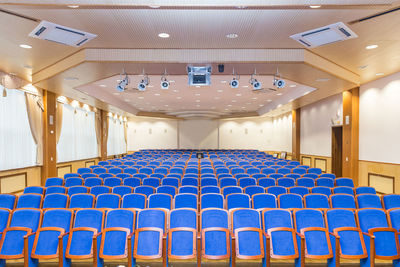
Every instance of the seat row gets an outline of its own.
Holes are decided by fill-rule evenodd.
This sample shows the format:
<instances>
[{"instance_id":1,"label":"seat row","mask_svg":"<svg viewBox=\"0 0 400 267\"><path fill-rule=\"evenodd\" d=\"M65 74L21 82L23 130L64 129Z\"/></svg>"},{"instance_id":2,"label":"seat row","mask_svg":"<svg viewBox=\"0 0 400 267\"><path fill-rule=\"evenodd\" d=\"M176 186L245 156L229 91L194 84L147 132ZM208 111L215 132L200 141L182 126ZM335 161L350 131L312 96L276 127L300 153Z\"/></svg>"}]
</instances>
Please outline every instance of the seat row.
<instances>
[{"instance_id":1,"label":"seat row","mask_svg":"<svg viewBox=\"0 0 400 267\"><path fill-rule=\"evenodd\" d=\"M37 210L33 209L19 209L11 213L7 210L0 209L0 219L3 236L0 242L0 262L5 265L7 259L24 259L25 266L38 266L39 263L50 259L59 261L59 266L68 266L77 260L88 259L92 260L94 266L103 266L105 262L118 260L127 262L128 266L158 262L164 265L170 264L196 261L199 267L203 261L211 260L234 265L238 261L263 264L270 267L271 258L295 262L296 267L303 267L311 260L317 259L327 261L328 266L339 266L342 259L359 260L362 267L373 266L376 259L393 261L393 266L399 266L400 253L398 249L400 222L400 209L385 211L378 209L363 209L355 211L344 209L335 209L323 211L315 209L302 209L291 212L283 209L264 209L260 211L252 209L234 209L229 212L221 209L206 209L201 211L199 220L195 209L177 209L169 212L162 209L150 209L138 211L127 209L117 209L108 211L97 209L82 209L75 212L64 209Z\"/></svg>"},{"instance_id":2,"label":"seat row","mask_svg":"<svg viewBox=\"0 0 400 267\"><path fill-rule=\"evenodd\" d=\"M313 208L319 209L340 208L356 209L367 208L378 208L383 209L400 208L400 195L386 195L382 197L374 194L362 194L355 197L347 194L334 194L328 197L326 195L313 193L302 196L298 194L290 193L281 194L277 196L269 193L258 193L251 195L240 193L232 193L225 196L217 193L210 193L199 195L188 193L182 193L174 195L163 193L156 193L147 195L139 193L132 193L129 191L122 195L113 193L104 193L97 195L85 193L78 193L71 195L57 193L49 194L44 196L32 193L23 194L18 197L4 194L0 195L0 207L9 209L30 208L42 209L55 208L104 208L108 209L123 208L134 208L138 209L151 208L164 208L169 210L183 207L195 209L216 208L226 209L243 208L253 208L257 209L266 208L277 208L290 209Z\"/></svg>"}]
</instances>

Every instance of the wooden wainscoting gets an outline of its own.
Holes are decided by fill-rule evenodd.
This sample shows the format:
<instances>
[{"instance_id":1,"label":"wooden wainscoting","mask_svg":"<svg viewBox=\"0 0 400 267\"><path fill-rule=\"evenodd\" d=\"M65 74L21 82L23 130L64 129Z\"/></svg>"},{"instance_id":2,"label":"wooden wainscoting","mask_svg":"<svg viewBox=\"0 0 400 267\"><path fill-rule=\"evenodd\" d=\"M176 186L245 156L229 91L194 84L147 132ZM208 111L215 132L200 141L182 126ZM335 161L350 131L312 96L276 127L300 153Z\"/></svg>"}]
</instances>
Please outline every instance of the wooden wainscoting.
<instances>
[{"instance_id":1,"label":"wooden wainscoting","mask_svg":"<svg viewBox=\"0 0 400 267\"><path fill-rule=\"evenodd\" d=\"M400 193L400 164L396 164L377 162L359 160L359 186L366 186L370 185L376 187L377 191L384 193Z\"/></svg>"},{"instance_id":2,"label":"wooden wainscoting","mask_svg":"<svg viewBox=\"0 0 400 267\"><path fill-rule=\"evenodd\" d=\"M332 160L331 157L320 156L316 155L311 155L301 154L300 156L301 160L301 164L310 166L311 167L319 168L325 173L331 173Z\"/></svg>"},{"instance_id":3,"label":"wooden wainscoting","mask_svg":"<svg viewBox=\"0 0 400 267\"><path fill-rule=\"evenodd\" d=\"M72 173L72 164L65 164L67 165L57 166L57 176L63 178L65 174L70 173Z\"/></svg>"},{"instance_id":4,"label":"wooden wainscoting","mask_svg":"<svg viewBox=\"0 0 400 267\"><path fill-rule=\"evenodd\" d=\"M76 173L79 168L89 167L89 166L98 164L99 158L93 158L91 159L87 159L75 161L59 163L57 165L58 176L62 178L65 173Z\"/></svg>"},{"instance_id":5,"label":"wooden wainscoting","mask_svg":"<svg viewBox=\"0 0 400 267\"><path fill-rule=\"evenodd\" d=\"M41 167L39 166L32 166L34 167L30 167L10 170L2 171L0 171L0 179L6 178L7 180L2 181L0 186L1 188L1 193L3 193L7 191L12 192L16 191L15 188L20 189L22 183L21 174L26 174L26 179L24 182L26 186L39 186L41 183ZM15 181L15 185L13 184ZM10 182L11 184L8 183ZM14 189L12 188L15 187Z\"/></svg>"},{"instance_id":6,"label":"wooden wainscoting","mask_svg":"<svg viewBox=\"0 0 400 267\"><path fill-rule=\"evenodd\" d=\"M19 172L21 173L17 173L9 175L4 176L0 176L0 193L17 193L23 191L24 189L27 185L27 172Z\"/></svg>"},{"instance_id":7,"label":"wooden wainscoting","mask_svg":"<svg viewBox=\"0 0 400 267\"><path fill-rule=\"evenodd\" d=\"M88 160L90 161L85 161L85 167L88 168L93 165L96 165L96 160Z\"/></svg>"}]
</instances>

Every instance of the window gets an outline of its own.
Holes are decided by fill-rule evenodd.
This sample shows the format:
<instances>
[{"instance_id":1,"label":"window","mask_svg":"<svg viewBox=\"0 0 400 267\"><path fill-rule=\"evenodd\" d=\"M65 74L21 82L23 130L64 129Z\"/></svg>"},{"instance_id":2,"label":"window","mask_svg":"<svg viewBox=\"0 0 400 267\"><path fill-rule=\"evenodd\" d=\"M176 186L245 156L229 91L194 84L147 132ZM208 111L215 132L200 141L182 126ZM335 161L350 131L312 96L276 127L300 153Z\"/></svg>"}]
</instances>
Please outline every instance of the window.
<instances>
[{"instance_id":1,"label":"window","mask_svg":"<svg viewBox=\"0 0 400 267\"><path fill-rule=\"evenodd\" d=\"M28 167L36 165L37 147L32 136L27 112L24 92L12 89L7 89L7 97L0 97L0 170L4 170ZM0 86L1 91L2 93L4 87Z\"/></svg>"},{"instance_id":2,"label":"window","mask_svg":"<svg viewBox=\"0 0 400 267\"><path fill-rule=\"evenodd\" d=\"M121 119L113 117L109 117L108 120L109 124L108 129L107 150L107 154L108 156L113 155L117 155L126 153L126 145L124 133L124 123Z\"/></svg>"},{"instance_id":3,"label":"window","mask_svg":"<svg viewBox=\"0 0 400 267\"><path fill-rule=\"evenodd\" d=\"M57 162L64 162L98 157L98 149L95 128L95 113L78 108L75 108L65 103L63 107L62 125L60 139L57 145Z\"/></svg>"}]
</instances>

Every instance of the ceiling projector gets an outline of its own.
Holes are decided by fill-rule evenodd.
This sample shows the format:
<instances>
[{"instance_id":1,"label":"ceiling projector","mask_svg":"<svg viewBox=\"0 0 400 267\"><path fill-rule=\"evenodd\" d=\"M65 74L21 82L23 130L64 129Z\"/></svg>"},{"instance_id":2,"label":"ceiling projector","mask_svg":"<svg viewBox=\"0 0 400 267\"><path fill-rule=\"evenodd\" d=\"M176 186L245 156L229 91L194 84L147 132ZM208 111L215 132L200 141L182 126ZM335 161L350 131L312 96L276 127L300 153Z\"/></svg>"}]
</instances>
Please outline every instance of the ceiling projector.
<instances>
[{"instance_id":1,"label":"ceiling projector","mask_svg":"<svg viewBox=\"0 0 400 267\"><path fill-rule=\"evenodd\" d=\"M204 66L200 67L196 66L188 66L187 71L188 69L188 84L191 86L207 86L211 84L211 66Z\"/></svg>"}]
</instances>

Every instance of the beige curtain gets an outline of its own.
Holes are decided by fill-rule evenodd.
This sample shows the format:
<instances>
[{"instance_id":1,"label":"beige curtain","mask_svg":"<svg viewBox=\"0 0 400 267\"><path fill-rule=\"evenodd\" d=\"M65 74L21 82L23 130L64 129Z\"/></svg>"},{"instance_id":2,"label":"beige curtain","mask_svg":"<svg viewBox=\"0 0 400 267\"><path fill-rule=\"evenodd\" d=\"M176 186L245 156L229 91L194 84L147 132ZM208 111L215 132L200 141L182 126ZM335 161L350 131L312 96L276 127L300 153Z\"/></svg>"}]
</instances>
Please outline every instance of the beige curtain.
<instances>
[{"instance_id":1,"label":"beige curtain","mask_svg":"<svg viewBox=\"0 0 400 267\"><path fill-rule=\"evenodd\" d=\"M123 122L124 124L124 135L126 146L127 144L127 122Z\"/></svg>"},{"instance_id":2,"label":"beige curtain","mask_svg":"<svg viewBox=\"0 0 400 267\"><path fill-rule=\"evenodd\" d=\"M102 156L101 155L101 111L99 110L95 112L95 128L96 136L98 151L98 155Z\"/></svg>"},{"instance_id":3,"label":"beige curtain","mask_svg":"<svg viewBox=\"0 0 400 267\"><path fill-rule=\"evenodd\" d=\"M60 139L62 127L63 115L63 103L57 102L56 109L56 139L57 145Z\"/></svg>"},{"instance_id":4,"label":"beige curtain","mask_svg":"<svg viewBox=\"0 0 400 267\"><path fill-rule=\"evenodd\" d=\"M43 124L42 122L43 118L42 111L37 102L40 98L34 95L25 93L26 106L30 128L34 141L37 146L37 150L36 163L41 166L43 162Z\"/></svg>"}]
</instances>

